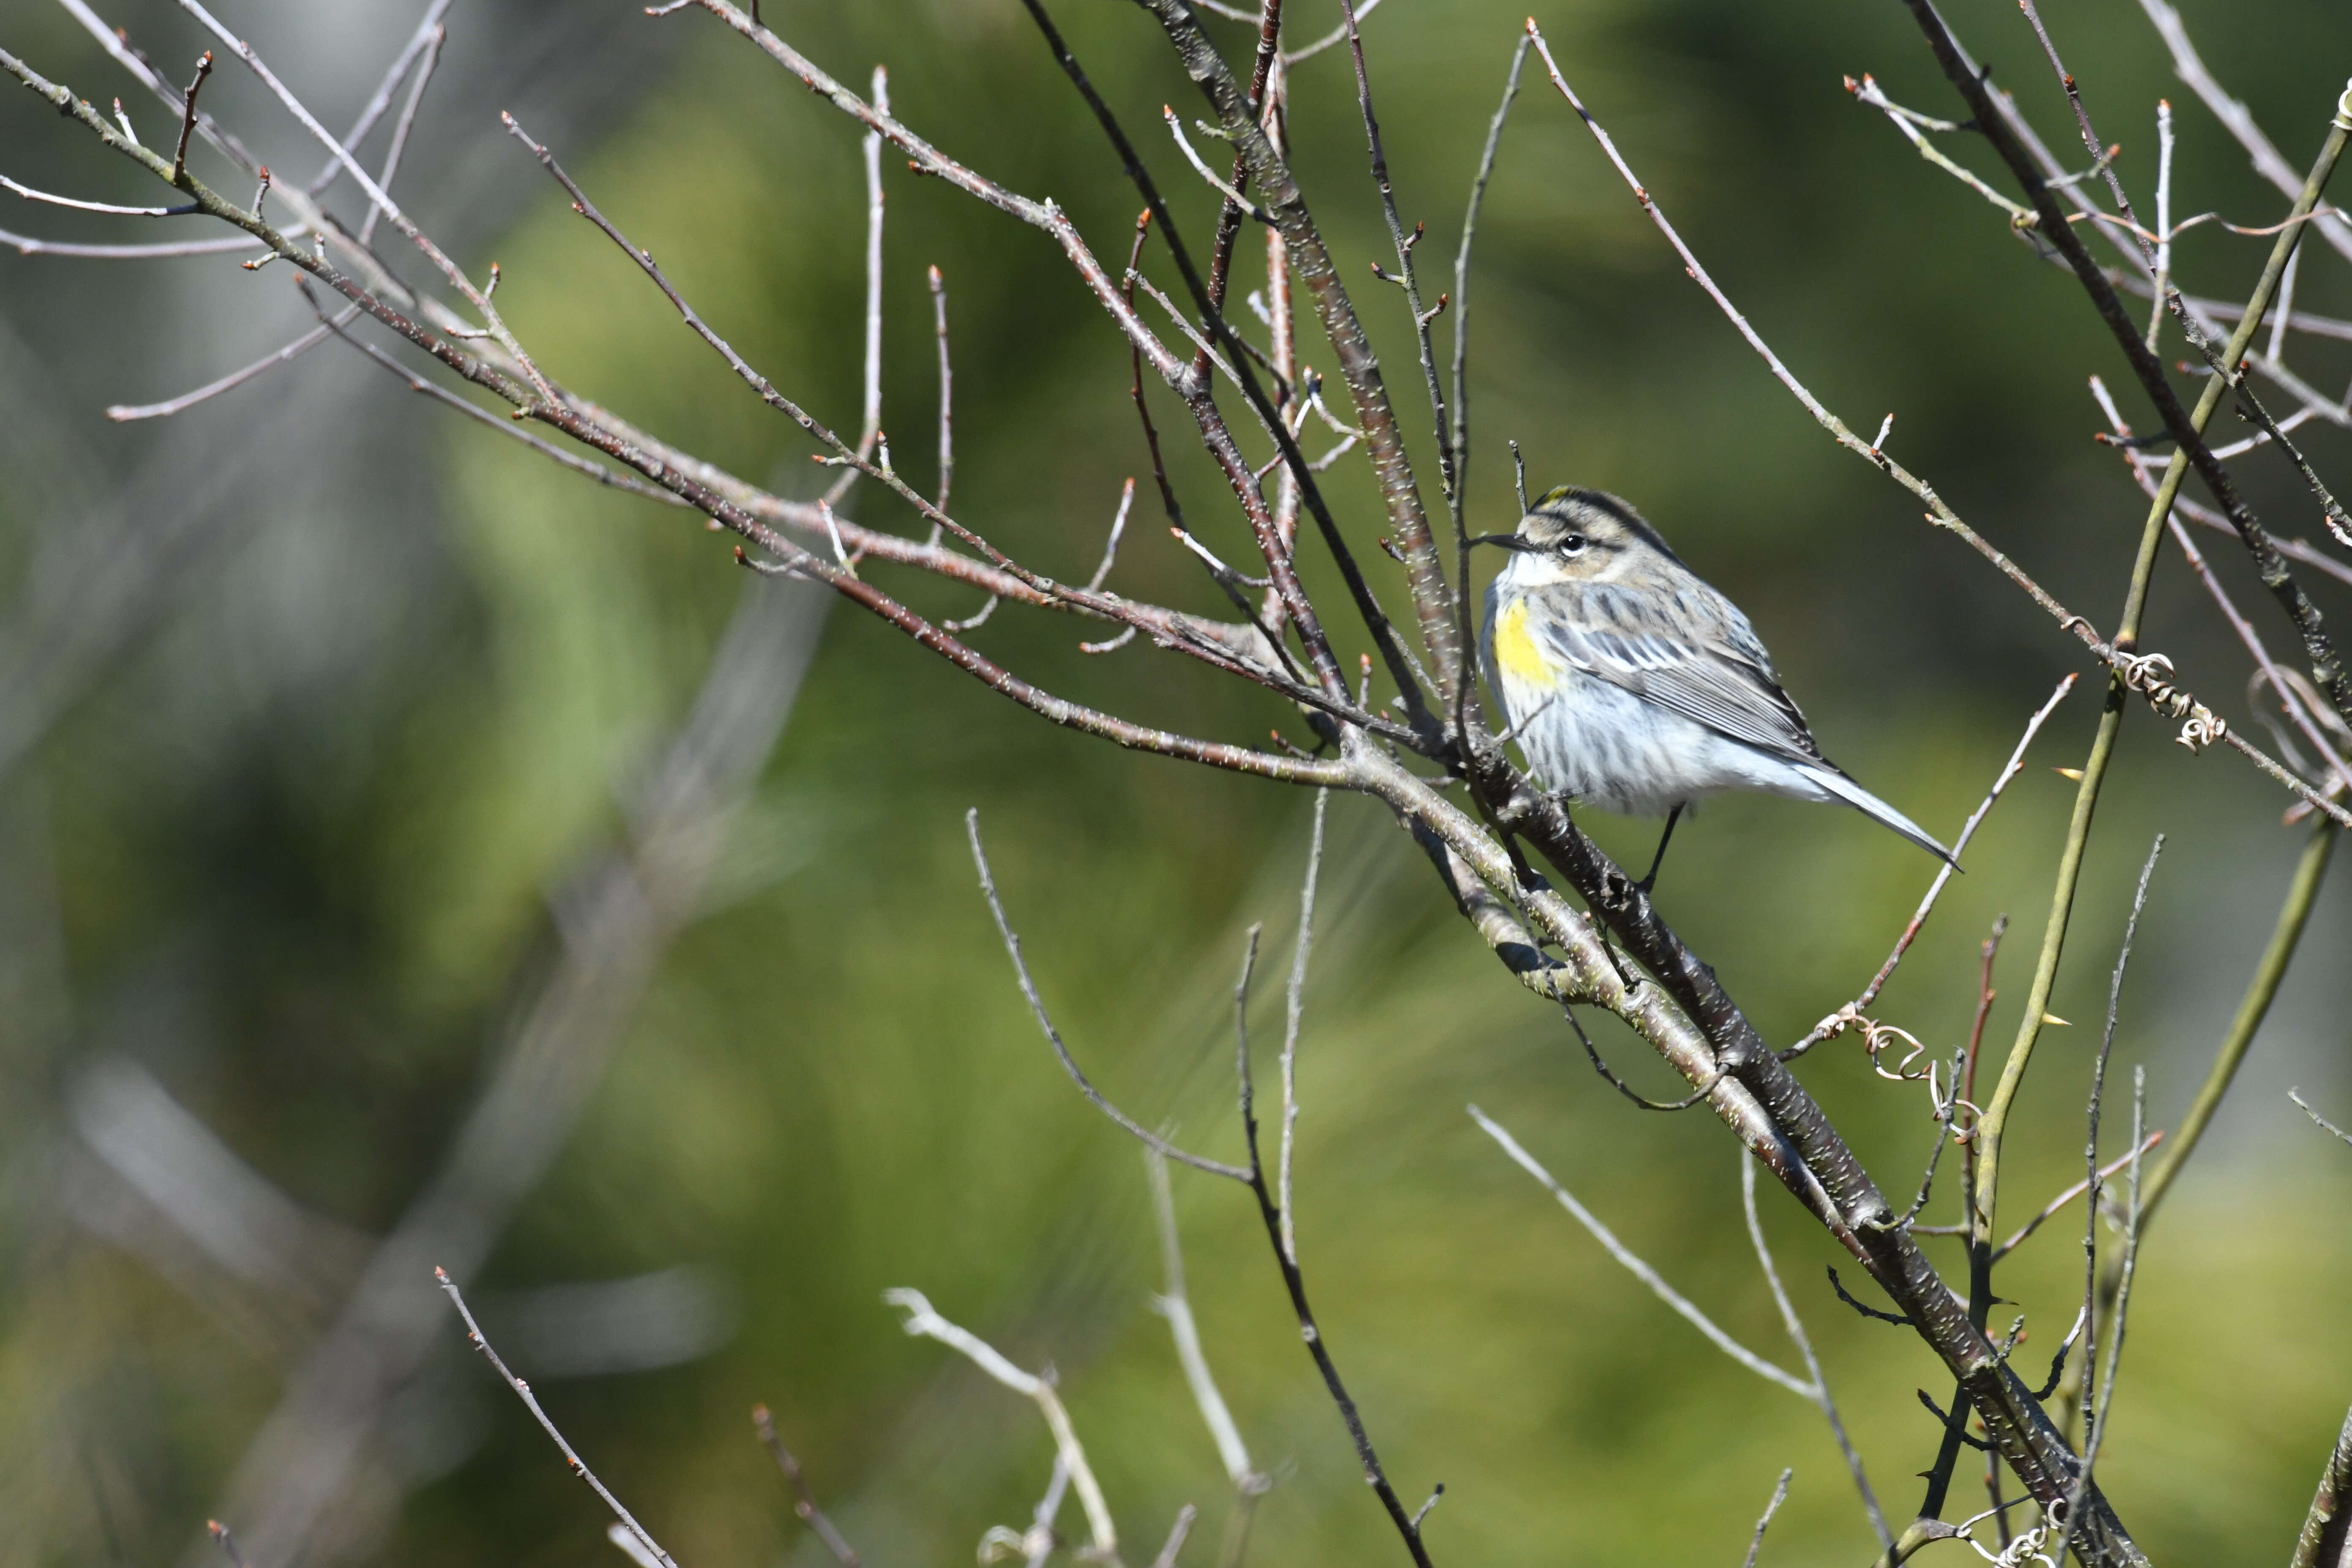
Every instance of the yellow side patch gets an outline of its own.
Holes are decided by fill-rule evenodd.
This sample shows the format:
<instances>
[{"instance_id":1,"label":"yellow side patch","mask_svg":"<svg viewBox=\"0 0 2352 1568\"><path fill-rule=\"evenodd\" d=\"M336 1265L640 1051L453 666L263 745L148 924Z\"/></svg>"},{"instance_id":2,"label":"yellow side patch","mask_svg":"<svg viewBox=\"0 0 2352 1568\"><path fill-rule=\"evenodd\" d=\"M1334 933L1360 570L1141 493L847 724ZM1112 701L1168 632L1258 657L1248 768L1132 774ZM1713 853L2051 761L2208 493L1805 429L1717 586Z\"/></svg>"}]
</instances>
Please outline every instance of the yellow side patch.
<instances>
[{"instance_id":1,"label":"yellow side patch","mask_svg":"<svg viewBox=\"0 0 2352 1568\"><path fill-rule=\"evenodd\" d=\"M1507 605L1500 614L1495 626L1494 645L1496 661L1502 672L1517 680L1532 684L1549 684L1553 675L1551 663L1529 630L1528 605L1522 598Z\"/></svg>"}]
</instances>

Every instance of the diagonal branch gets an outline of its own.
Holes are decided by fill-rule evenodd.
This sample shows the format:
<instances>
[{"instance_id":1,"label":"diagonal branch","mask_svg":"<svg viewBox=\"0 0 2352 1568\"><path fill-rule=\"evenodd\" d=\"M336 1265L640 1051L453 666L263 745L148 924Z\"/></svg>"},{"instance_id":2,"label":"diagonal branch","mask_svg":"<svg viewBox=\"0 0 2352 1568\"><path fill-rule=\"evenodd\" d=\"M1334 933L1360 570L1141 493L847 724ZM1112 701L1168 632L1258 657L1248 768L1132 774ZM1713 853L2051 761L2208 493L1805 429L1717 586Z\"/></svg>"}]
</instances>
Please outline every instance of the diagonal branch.
<instances>
[{"instance_id":1,"label":"diagonal branch","mask_svg":"<svg viewBox=\"0 0 2352 1568\"><path fill-rule=\"evenodd\" d=\"M2201 435L2225 388L2218 380L2208 382L2194 415L2185 407L2105 272L2089 255L2032 155L1999 110L1981 74L1969 68L1930 0L1905 0L1940 65L2040 216L2040 231L2073 268L2188 463L2175 463L2167 476L2167 491L2176 491L2186 468L2192 466L2237 529L2263 583L2296 626L2320 685L2340 711L2352 712L2352 685L2315 607L2269 537L2242 500L2231 477ZM2286 265L2352 132L2352 87L2347 88L2245 314L2221 359L2233 366L2245 355ZM2136 642L2147 589L2147 569L2137 567L2116 641L2127 649ZM2151 563L2162 535L2162 516L2152 513L2140 547L2144 560ZM2177 301L2173 308L2194 342L2204 334ZM2168 492L2159 497L2159 509L2169 506Z\"/></svg>"},{"instance_id":2,"label":"diagonal branch","mask_svg":"<svg viewBox=\"0 0 2352 1568\"><path fill-rule=\"evenodd\" d=\"M1391 527L1393 545L1404 563L1438 695L1450 710L1457 681L1466 679L1465 655L1452 599L1378 361L1293 174L1257 121L1255 107L1183 0L1138 0L1165 29L1185 72L1201 87L1224 131L1239 149L1276 229L1283 237L1298 285L1309 295L1357 406L1353 423L1366 432L1368 449Z\"/></svg>"},{"instance_id":3,"label":"diagonal branch","mask_svg":"<svg viewBox=\"0 0 2352 1568\"><path fill-rule=\"evenodd\" d=\"M1612 1258L1649 1289L1664 1303L1696 1327L1707 1340L1748 1371L1811 1402L1819 1398L1818 1387L1747 1349L1666 1282L1649 1264L1629 1249L1555 1177L1505 1130L1474 1104L1467 1108L1471 1117L1510 1159L1537 1180L1583 1226Z\"/></svg>"},{"instance_id":4,"label":"diagonal branch","mask_svg":"<svg viewBox=\"0 0 2352 1568\"><path fill-rule=\"evenodd\" d=\"M1142 1126L1118 1108L1097 1089L1076 1062L1047 1012L1025 963L1019 939L1003 908L980 837L977 807L966 815L967 834L983 893L1014 970L1022 993L1065 1070L1090 1102L1107 1117L1143 1143L1152 1152L1202 1171L1247 1184L1253 1178L1250 1170L1189 1152Z\"/></svg>"}]
</instances>

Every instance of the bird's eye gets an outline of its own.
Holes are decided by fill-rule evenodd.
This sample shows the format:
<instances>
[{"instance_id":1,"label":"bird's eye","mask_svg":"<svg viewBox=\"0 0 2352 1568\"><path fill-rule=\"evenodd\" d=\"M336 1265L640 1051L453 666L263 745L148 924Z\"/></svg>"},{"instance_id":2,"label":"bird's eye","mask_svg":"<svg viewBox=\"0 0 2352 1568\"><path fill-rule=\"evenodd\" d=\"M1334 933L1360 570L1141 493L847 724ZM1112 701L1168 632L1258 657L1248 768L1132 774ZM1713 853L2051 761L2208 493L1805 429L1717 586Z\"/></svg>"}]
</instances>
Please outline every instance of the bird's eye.
<instances>
[{"instance_id":1,"label":"bird's eye","mask_svg":"<svg viewBox=\"0 0 2352 1568\"><path fill-rule=\"evenodd\" d=\"M1585 536L1579 534L1569 534L1560 541L1558 547L1563 555L1573 556L1581 553L1587 546L1588 542Z\"/></svg>"}]
</instances>

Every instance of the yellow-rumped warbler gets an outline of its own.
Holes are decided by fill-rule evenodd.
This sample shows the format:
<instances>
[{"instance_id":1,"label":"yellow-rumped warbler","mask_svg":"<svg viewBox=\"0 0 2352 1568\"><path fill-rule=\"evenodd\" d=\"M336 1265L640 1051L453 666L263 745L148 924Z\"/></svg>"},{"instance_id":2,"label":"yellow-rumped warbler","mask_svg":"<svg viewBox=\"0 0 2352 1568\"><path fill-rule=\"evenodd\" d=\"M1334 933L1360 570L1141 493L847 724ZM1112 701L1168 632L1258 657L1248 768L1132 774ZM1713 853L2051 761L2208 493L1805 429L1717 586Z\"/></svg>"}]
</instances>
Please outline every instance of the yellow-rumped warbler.
<instances>
[{"instance_id":1,"label":"yellow-rumped warbler","mask_svg":"<svg viewBox=\"0 0 2352 1568\"><path fill-rule=\"evenodd\" d=\"M1701 798L1731 790L1760 790L1812 802L1844 802L1948 861L1951 854L1908 818L1865 790L1824 758L1747 617L1725 595L1696 575L1628 502L1602 492L1563 486L1544 495L1511 534L1482 537L1513 553L1487 592L1481 658L1487 679L1539 783L1570 799L1628 816L1667 816L1659 860L1681 812Z\"/></svg>"}]
</instances>

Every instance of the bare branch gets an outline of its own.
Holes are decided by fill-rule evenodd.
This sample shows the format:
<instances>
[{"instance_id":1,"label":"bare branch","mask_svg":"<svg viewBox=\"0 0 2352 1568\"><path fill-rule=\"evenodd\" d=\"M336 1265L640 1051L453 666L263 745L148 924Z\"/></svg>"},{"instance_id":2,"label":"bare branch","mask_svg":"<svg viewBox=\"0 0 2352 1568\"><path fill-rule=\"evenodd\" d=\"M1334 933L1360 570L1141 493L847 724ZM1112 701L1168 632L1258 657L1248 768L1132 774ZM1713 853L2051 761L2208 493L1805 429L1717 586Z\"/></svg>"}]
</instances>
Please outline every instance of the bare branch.
<instances>
[{"instance_id":1,"label":"bare branch","mask_svg":"<svg viewBox=\"0 0 2352 1568\"><path fill-rule=\"evenodd\" d=\"M1819 1388L1748 1350L1664 1280L1649 1265L1629 1249L1500 1125L1471 1104L1468 1113L1512 1160L1546 1187L1562 1206L1586 1228L1609 1254L1675 1312L1685 1319L1719 1349L1747 1369L1809 1401L1819 1402Z\"/></svg>"},{"instance_id":2,"label":"bare branch","mask_svg":"<svg viewBox=\"0 0 2352 1568\"><path fill-rule=\"evenodd\" d=\"M1929 889L1885 963L1858 996L1816 1026L1810 1034L1781 1054L1784 1060L1790 1060L1859 1022L1861 1014L1874 1003L1916 939L1956 868L1948 863L1938 868ZM2007 785L2021 770L2023 755L2042 725L2072 689L2077 677L2070 673L2061 680L2046 702L2032 716L2016 747L1976 811L1970 816L1952 845L1955 862Z\"/></svg>"},{"instance_id":3,"label":"bare branch","mask_svg":"<svg viewBox=\"0 0 2352 1568\"><path fill-rule=\"evenodd\" d=\"M213 69L214 57L208 49L200 58L190 83L182 95L184 107L182 122L172 162L171 183L177 185L185 175L188 142L196 123L198 92Z\"/></svg>"},{"instance_id":4,"label":"bare branch","mask_svg":"<svg viewBox=\"0 0 2352 1568\"><path fill-rule=\"evenodd\" d=\"M2352 1132L2348 1132L2321 1115L2303 1100L2298 1088L2290 1089L2289 1098L2303 1110L2309 1118L2318 1126L2348 1144L2352 1144Z\"/></svg>"},{"instance_id":5,"label":"bare branch","mask_svg":"<svg viewBox=\"0 0 2352 1568\"><path fill-rule=\"evenodd\" d=\"M782 1441L768 1406L763 1404L753 1406L752 1418L758 1437L770 1451L795 1494L794 1512L822 1542L843 1568L862 1568L861 1559L818 1505L798 1462Z\"/></svg>"},{"instance_id":6,"label":"bare branch","mask_svg":"<svg viewBox=\"0 0 2352 1568\"><path fill-rule=\"evenodd\" d=\"M1181 1507L1165 1542L1151 1564L1151 1568L1174 1568L1177 1558L1197 1517L1197 1509L1189 1502Z\"/></svg>"},{"instance_id":7,"label":"bare branch","mask_svg":"<svg viewBox=\"0 0 2352 1568\"><path fill-rule=\"evenodd\" d=\"M950 352L946 292L942 274L936 265L928 269L928 279L933 300L938 352L939 419L938 480L934 507L943 514L948 509L954 467L952 435L952 372ZM936 545L942 531L935 522L929 542Z\"/></svg>"},{"instance_id":8,"label":"bare branch","mask_svg":"<svg viewBox=\"0 0 2352 1568\"><path fill-rule=\"evenodd\" d=\"M2048 1220L2090 1188L2088 1177L2059 1192L2042 1209L1992 1251L1993 1262L2006 1257ZM2135 1161L2164 1143L2167 1135L2161 1129L2148 1132L2131 1151L2098 1169L2102 1181L2125 1170ZM1919 1234L1966 1234L1967 1226L1919 1227Z\"/></svg>"},{"instance_id":9,"label":"bare branch","mask_svg":"<svg viewBox=\"0 0 2352 1568\"><path fill-rule=\"evenodd\" d=\"M1023 1371L979 1337L940 1316L919 1290L896 1287L884 1292L884 1300L908 1313L902 1327L908 1335L931 1338L959 1352L997 1382L1036 1403L1054 1436L1058 1455L1088 1517L1093 1550L1108 1562L1116 1563L1117 1533L1104 1497L1051 1379Z\"/></svg>"},{"instance_id":10,"label":"bare branch","mask_svg":"<svg viewBox=\"0 0 2352 1568\"><path fill-rule=\"evenodd\" d=\"M1152 1196L1166 1283L1164 1291L1153 1300L1153 1309L1168 1320L1179 1359L1196 1405L1218 1450L1221 1460L1239 1496L1251 1497L1267 1490L1272 1481L1253 1468L1248 1452L1208 1365L1185 1289L1182 1256L1176 1226L1165 1156L1147 1147L1145 1160Z\"/></svg>"},{"instance_id":11,"label":"bare branch","mask_svg":"<svg viewBox=\"0 0 2352 1568\"><path fill-rule=\"evenodd\" d=\"M1783 1468L1773 1493L1757 1523L1744 1563L1742 1568L1755 1568L1766 1530L1787 1496L1793 1473L1792 1468Z\"/></svg>"},{"instance_id":12,"label":"bare branch","mask_svg":"<svg viewBox=\"0 0 2352 1568\"><path fill-rule=\"evenodd\" d=\"M1286 1030L1280 1062L1282 1116L1278 1166L1278 1202L1282 1215L1281 1244L1286 1258L1295 1268L1297 1262L1292 1179L1296 1124L1300 1108L1297 1090L1296 1060L1302 1021L1304 984L1312 940L1316 892L1323 852L1328 790L1317 793L1307 863L1301 887L1299 921L1286 1002Z\"/></svg>"},{"instance_id":13,"label":"bare branch","mask_svg":"<svg viewBox=\"0 0 2352 1568\"><path fill-rule=\"evenodd\" d=\"M1092 1104L1154 1152L1203 1171L1247 1184L1252 1178L1249 1169L1215 1161L1181 1150L1126 1115L1097 1091L1074 1060L1045 1006L1028 970L1019 939L1004 911L980 837L976 807L966 813L967 833L983 893L1014 969L1021 990L1064 1068Z\"/></svg>"},{"instance_id":14,"label":"bare branch","mask_svg":"<svg viewBox=\"0 0 2352 1568\"><path fill-rule=\"evenodd\" d=\"M1107 541L1104 553L1097 569L1087 584L1087 588L1091 592L1101 588L1114 564L1120 540L1130 510L1135 490L1135 479L1130 475L1124 482L1121 497Z\"/></svg>"},{"instance_id":15,"label":"bare branch","mask_svg":"<svg viewBox=\"0 0 2352 1568\"><path fill-rule=\"evenodd\" d=\"M542 397L554 402L555 394L490 302L489 297L408 218L382 185L362 168L344 145L335 140L246 42L233 35L196 0L179 0L180 5L237 55L279 101L348 172L368 197L468 301L481 316L491 333L520 367ZM184 167L175 167L172 183L184 185L186 176Z\"/></svg>"},{"instance_id":16,"label":"bare branch","mask_svg":"<svg viewBox=\"0 0 2352 1568\"><path fill-rule=\"evenodd\" d=\"M863 393L857 457L871 458L881 437L882 277L885 194L881 179L881 135L869 130L861 145L866 182L868 219L865 257L866 281ZM878 115L889 114L887 68L877 64L871 79L871 100ZM825 502L837 506L861 474L860 468L849 465L825 494ZM945 350L944 292L936 283L937 270L933 268L935 310L938 314L943 368ZM942 373L942 426L945 430L945 369Z\"/></svg>"},{"instance_id":17,"label":"bare branch","mask_svg":"<svg viewBox=\"0 0 2352 1568\"><path fill-rule=\"evenodd\" d=\"M378 182L388 190L394 180L426 86L435 72L446 33L435 22L454 0L436 0L427 10L426 23L396 61L346 142L355 142L383 110L401 72L421 53L423 58L393 133ZM362 308L354 302L339 312L331 327L326 321L250 364L174 398L144 405L110 405L105 411L108 419L123 422L171 416L239 386L294 360L357 318ZM359 232L357 245L366 247L383 211L372 205ZM607 478L607 482L617 482L674 502L677 499L647 487ZM322 190L341 169L332 162L313 184ZM542 442L540 447L570 465L580 461Z\"/></svg>"},{"instance_id":18,"label":"bare branch","mask_svg":"<svg viewBox=\"0 0 2352 1568\"><path fill-rule=\"evenodd\" d=\"M2283 194L2294 197L2303 179L2264 134L2243 102L2231 98L2204 65L2176 8L2163 0L2140 0L2141 7L2168 47L2177 76L2187 84L2250 156L2253 168ZM2321 232L2338 252L2352 260L2352 226L2336 220L2321 223Z\"/></svg>"},{"instance_id":19,"label":"bare branch","mask_svg":"<svg viewBox=\"0 0 2352 1568\"><path fill-rule=\"evenodd\" d=\"M590 1486L635 1540L662 1568L677 1568L674 1560L592 1472L542 1408L527 1382L512 1373L480 1331L457 1286L445 1269L435 1268L436 1280L459 1314L467 1331L468 1340L515 1393L555 1445L573 1472Z\"/></svg>"},{"instance_id":20,"label":"bare branch","mask_svg":"<svg viewBox=\"0 0 2352 1568\"><path fill-rule=\"evenodd\" d=\"M152 217L187 216L201 211L197 205L184 205L168 207L140 207L85 201L43 192L22 184L4 175L0 175L0 186L26 201L105 215Z\"/></svg>"},{"instance_id":21,"label":"bare branch","mask_svg":"<svg viewBox=\"0 0 2352 1568\"><path fill-rule=\"evenodd\" d=\"M1816 1404L1837 1441L1861 1500L1883 1549L1892 1551L1895 1542L1871 1486L1862 1460L1849 1438L1809 1338L1780 1278L1764 1237L1756 1203L1756 1162L1743 1151L1740 1157L1744 1209L1751 1242L1791 1341L1799 1350L1811 1379L1806 1395Z\"/></svg>"},{"instance_id":22,"label":"bare branch","mask_svg":"<svg viewBox=\"0 0 2352 1568\"><path fill-rule=\"evenodd\" d=\"M2348 1413L2341 1433L2325 1468L2312 1504L2299 1535L2290 1568L2322 1568L2330 1562L2340 1562L2348 1523L2352 1523L2352 1413Z\"/></svg>"},{"instance_id":23,"label":"bare branch","mask_svg":"<svg viewBox=\"0 0 2352 1568\"><path fill-rule=\"evenodd\" d=\"M1381 4L1383 0L1366 0L1365 4L1354 9L1353 15L1349 21L1297 49L1286 52L1283 58L1286 66L1294 66L1348 41L1356 23L1367 18Z\"/></svg>"},{"instance_id":24,"label":"bare branch","mask_svg":"<svg viewBox=\"0 0 2352 1568\"><path fill-rule=\"evenodd\" d=\"M1472 604L1465 514L1471 448L1467 370L1468 349L1470 260L1479 216L1496 162L1504 128L1517 92L1531 37L1523 33L1515 44L1502 98L1492 118L1465 208L1454 272L1454 347L1451 378L1453 415L1452 443L1455 473L1449 504L1457 541L1456 579L1466 621ZM1475 646L1475 628L1465 624L1465 646Z\"/></svg>"}]
</instances>

